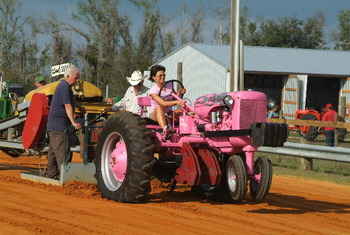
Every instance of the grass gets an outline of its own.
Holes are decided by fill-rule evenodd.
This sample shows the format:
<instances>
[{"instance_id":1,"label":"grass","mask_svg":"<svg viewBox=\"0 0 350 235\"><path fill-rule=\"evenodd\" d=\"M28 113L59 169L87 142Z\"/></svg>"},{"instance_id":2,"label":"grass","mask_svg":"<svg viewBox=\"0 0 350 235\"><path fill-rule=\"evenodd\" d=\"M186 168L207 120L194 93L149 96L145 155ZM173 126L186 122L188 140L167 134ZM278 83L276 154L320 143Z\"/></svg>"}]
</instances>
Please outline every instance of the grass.
<instances>
[{"instance_id":1,"label":"grass","mask_svg":"<svg viewBox=\"0 0 350 235\"><path fill-rule=\"evenodd\" d=\"M290 156L274 154L264 153L257 153L257 156L262 156L270 158L272 162L274 170L274 174L279 175L289 175L319 180L333 182L337 183L342 184L350 185L350 163L344 163L332 161L322 160L315 159L311 160L313 165L312 170L306 170L302 169L302 158ZM318 135L315 141L310 142L301 139L300 135L295 132L290 132L288 140L290 142L295 142L299 143L302 142L308 144L319 145L324 146L324 135ZM349 133L345 136L345 141L341 142L339 140L338 146L342 147L346 147L350 148L350 137Z\"/></svg>"},{"instance_id":2,"label":"grass","mask_svg":"<svg viewBox=\"0 0 350 235\"><path fill-rule=\"evenodd\" d=\"M333 182L341 184L350 185L350 163L342 163L333 161L321 160L316 159L312 160L313 166L313 170L307 170L301 169L301 158L275 154L263 153L257 153L257 156L266 157L270 158L272 162L275 175L290 175L300 177L325 181Z\"/></svg>"},{"instance_id":3,"label":"grass","mask_svg":"<svg viewBox=\"0 0 350 235\"><path fill-rule=\"evenodd\" d=\"M350 177L348 176L343 176L335 174L325 173L312 171L308 171L297 169L282 168L277 166L277 167L273 166L274 175L283 175L300 177L308 179L324 181L340 184L345 185L350 185Z\"/></svg>"}]
</instances>

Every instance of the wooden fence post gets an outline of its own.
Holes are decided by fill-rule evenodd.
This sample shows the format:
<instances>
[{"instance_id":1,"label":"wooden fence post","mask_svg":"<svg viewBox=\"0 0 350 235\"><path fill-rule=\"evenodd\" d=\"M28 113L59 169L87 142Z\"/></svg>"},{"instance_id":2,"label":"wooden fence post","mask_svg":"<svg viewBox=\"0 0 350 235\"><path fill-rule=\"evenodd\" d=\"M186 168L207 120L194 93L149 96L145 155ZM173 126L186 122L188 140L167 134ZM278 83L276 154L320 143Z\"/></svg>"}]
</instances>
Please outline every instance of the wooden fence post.
<instances>
[{"instance_id":1,"label":"wooden fence post","mask_svg":"<svg viewBox=\"0 0 350 235\"><path fill-rule=\"evenodd\" d=\"M338 114L337 121L344 122L345 122L346 108L346 97L344 96L340 96L339 99ZM339 134L341 138L341 139L345 138L343 131L336 128L335 131L335 146L337 146L339 142Z\"/></svg>"},{"instance_id":2,"label":"wooden fence post","mask_svg":"<svg viewBox=\"0 0 350 235\"><path fill-rule=\"evenodd\" d=\"M305 158L300 158L300 168L304 170L313 170L313 159ZM301 136L300 141L303 144L307 144L307 141L302 137Z\"/></svg>"},{"instance_id":3,"label":"wooden fence post","mask_svg":"<svg viewBox=\"0 0 350 235\"><path fill-rule=\"evenodd\" d=\"M338 138L338 129L335 129L334 132L334 147L338 146L338 141L339 143Z\"/></svg>"}]
</instances>

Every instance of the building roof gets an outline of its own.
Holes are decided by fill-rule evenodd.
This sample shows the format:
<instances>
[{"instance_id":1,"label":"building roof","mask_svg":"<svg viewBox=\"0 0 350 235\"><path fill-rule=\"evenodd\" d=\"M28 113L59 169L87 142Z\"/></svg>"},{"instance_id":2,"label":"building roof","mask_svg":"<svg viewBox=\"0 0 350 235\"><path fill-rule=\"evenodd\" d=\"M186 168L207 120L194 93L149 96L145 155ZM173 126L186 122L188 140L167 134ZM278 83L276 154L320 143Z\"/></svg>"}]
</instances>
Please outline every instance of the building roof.
<instances>
[{"instance_id":1,"label":"building roof","mask_svg":"<svg viewBox=\"0 0 350 235\"><path fill-rule=\"evenodd\" d=\"M340 76L350 76L350 51L323 50L307 49L286 48L268 47L244 46L244 63L245 71L250 72L286 73L291 74L325 75ZM187 44L188 45L204 54L223 66L228 70L230 69L230 47L226 45Z\"/></svg>"}]
</instances>

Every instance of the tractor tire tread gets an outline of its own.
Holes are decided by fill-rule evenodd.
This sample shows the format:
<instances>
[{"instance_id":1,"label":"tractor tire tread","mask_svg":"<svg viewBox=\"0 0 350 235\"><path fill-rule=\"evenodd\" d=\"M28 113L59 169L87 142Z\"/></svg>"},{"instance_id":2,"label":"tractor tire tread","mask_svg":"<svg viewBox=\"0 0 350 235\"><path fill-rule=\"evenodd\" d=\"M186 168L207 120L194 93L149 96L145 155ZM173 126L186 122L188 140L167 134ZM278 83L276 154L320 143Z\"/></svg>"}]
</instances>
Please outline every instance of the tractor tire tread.
<instances>
[{"instance_id":1,"label":"tractor tire tread","mask_svg":"<svg viewBox=\"0 0 350 235\"><path fill-rule=\"evenodd\" d=\"M109 117L101 133L100 141L97 146L97 154L95 162L96 168L96 173L98 188L101 192L103 197L113 200L123 202L141 202L146 200L149 191L152 168L155 161L153 154L154 145L146 128L143 121L140 117L129 112L118 112ZM108 135L116 130L121 135L125 142L127 147L127 170L125 178L120 187L115 191L109 190L106 186L102 175L101 164L101 155L104 141Z\"/></svg>"}]
</instances>

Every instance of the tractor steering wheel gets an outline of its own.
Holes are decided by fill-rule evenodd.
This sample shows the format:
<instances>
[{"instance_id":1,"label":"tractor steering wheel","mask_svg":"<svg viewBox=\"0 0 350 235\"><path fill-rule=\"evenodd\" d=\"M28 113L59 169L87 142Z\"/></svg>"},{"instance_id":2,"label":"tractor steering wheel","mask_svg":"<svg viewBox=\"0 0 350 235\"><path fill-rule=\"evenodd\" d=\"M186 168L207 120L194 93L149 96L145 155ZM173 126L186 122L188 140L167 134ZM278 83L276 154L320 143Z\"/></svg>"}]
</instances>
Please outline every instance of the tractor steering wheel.
<instances>
[{"instance_id":1,"label":"tractor steering wheel","mask_svg":"<svg viewBox=\"0 0 350 235\"><path fill-rule=\"evenodd\" d=\"M162 91L168 86L170 86L167 84L171 84L172 93L170 95L174 98L178 100L182 100L183 98L183 94L181 94L178 96L177 97L177 93L174 87L174 83L178 83L179 85L179 87L177 88L184 89L185 89L183 83L177 80L168 80L170 81L166 81L162 87L161 87L159 92L158 94L161 98ZM185 113L189 112L193 113L194 111L193 107L190 105L188 104L191 104L191 101L187 99L184 99L185 103L183 107L181 108ZM166 95L168 95L167 93Z\"/></svg>"},{"instance_id":2,"label":"tractor steering wheel","mask_svg":"<svg viewBox=\"0 0 350 235\"><path fill-rule=\"evenodd\" d=\"M175 83L178 83L180 87L178 88L184 89L184 87L183 83L178 80L168 80L170 81L166 81L162 87L161 87L158 95L161 97L161 94L164 89L165 88L170 86L167 84L171 84L171 86L172 92L176 94L177 93L174 87ZM182 94L178 97L182 98L183 94Z\"/></svg>"}]
</instances>

